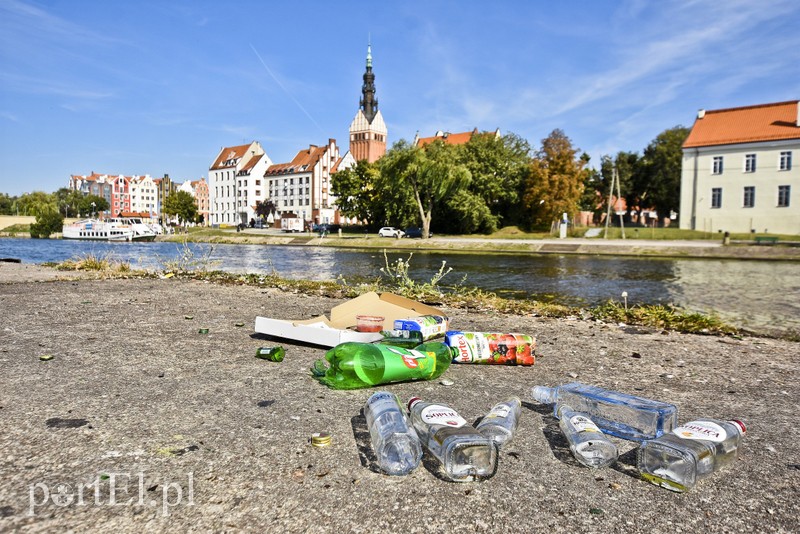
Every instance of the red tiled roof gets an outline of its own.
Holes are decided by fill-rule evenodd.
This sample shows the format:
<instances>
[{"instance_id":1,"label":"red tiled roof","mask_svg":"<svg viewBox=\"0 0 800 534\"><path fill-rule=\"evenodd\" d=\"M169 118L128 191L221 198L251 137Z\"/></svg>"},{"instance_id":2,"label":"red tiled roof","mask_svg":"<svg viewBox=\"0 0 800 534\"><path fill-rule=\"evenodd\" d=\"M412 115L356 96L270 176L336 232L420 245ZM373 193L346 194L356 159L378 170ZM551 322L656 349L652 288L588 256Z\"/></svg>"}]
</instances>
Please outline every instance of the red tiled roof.
<instances>
[{"instance_id":1,"label":"red tiled roof","mask_svg":"<svg viewBox=\"0 0 800 534\"><path fill-rule=\"evenodd\" d=\"M437 140L442 140L445 144L456 145L466 144L474 135L478 134L478 130L476 127L474 130L469 132L455 133L444 132L443 134L430 137L418 138L416 146L423 147Z\"/></svg>"},{"instance_id":2,"label":"red tiled roof","mask_svg":"<svg viewBox=\"0 0 800 534\"><path fill-rule=\"evenodd\" d=\"M776 103L707 111L699 113L690 133L683 145L684 148L688 148L754 142L795 139L800 139L800 127L797 123L800 119L800 102L796 101Z\"/></svg>"},{"instance_id":3,"label":"red tiled roof","mask_svg":"<svg viewBox=\"0 0 800 534\"><path fill-rule=\"evenodd\" d=\"M249 171L261 160L264 155L262 153L251 158L246 165L241 168L241 171Z\"/></svg>"},{"instance_id":4,"label":"red tiled roof","mask_svg":"<svg viewBox=\"0 0 800 534\"><path fill-rule=\"evenodd\" d=\"M274 164L269 167L264 175L285 174L304 172L310 171L317 162L327 150L328 146L320 147L312 145L307 149L299 151L293 160L288 163L284 163Z\"/></svg>"},{"instance_id":5,"label":"red tiled roof","mask_svg":"<svg viewBox=\"0 0 800 534\"><path fill-rule=\"evenodd\" d=\"M231 147L224 147L221 151L217 159L210 168L211 169L226 168L234 166L232 165L225 166L223 162L233 159L239 159L244 155L251 144L243 145Z\"/></svg>"}]
</instances>

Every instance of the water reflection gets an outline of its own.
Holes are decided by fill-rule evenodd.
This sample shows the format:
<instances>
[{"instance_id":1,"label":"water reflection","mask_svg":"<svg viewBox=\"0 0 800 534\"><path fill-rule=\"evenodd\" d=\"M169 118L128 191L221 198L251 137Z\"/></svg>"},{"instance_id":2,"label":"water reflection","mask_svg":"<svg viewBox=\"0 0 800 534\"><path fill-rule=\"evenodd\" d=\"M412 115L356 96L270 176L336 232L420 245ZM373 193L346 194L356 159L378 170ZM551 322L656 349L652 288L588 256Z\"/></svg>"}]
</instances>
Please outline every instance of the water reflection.
<instances>
[{"instance_id":1,"label":"water reflection","mask_svg":"<svg viewBox=\"0 0 800 534\"><path fill-rule=\"evenodd\" d=\"M783 330L790 329L800 331L800 278L797 264L792 262L724 261L696 261L682 260L676 262L676 274L680 282L670 287L675 303L688 309L705 313L715 313L722 318L747 327L768 327Z\"/></svg>"},{"instance_id":2,"label":"water reflection","mask_svg":"<svg viewBox=\"0 0 800 534\"><path fill-rule=\"evenodd\" d=\"M629 304L673 304L692 310L715 314L735 324L754 327L772 326L800 330L800 282L796 262L771 262L732 260L707 260L555 255L472 254L415 252L411 260L410 276L418 281L429 281L444 263L454 270L442 280L442 284L474 286L512 298L530 298L573 305L595 305L611 299L621 301L622 291L627 292ZM167 262L186 256L187 250L199 266L208 258L210 268L237 273L276 273L286 278L320 280L333 280L340 276L348 280L379 278L386 261L407 260L410 254L388 252L385 259L382 251L341 250L311 246L223 245L159 243L112 243L0 238L0 257L20 258L25 263L58 262L91 254L98 257L108 256L129 263L136 268L161 269Z\"/></svg>"}]
</instances>

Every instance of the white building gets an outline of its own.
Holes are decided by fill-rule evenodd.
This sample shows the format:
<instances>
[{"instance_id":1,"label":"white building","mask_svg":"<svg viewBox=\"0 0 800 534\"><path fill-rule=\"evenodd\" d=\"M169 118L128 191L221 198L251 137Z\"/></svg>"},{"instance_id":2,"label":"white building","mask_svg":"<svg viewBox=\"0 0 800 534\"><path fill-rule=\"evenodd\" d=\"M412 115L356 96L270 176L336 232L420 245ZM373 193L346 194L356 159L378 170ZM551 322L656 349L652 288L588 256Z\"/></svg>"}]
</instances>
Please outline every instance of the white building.
<instances>
[{"instance_id":1,"label":"white building","mask_svg":"<svg viewBox=\"0 0 800 534\"><path fill-rule=\"evenodd\" d=\"M342 159L339 154L335 139L329 139L328 144L323 146L310 145L308 149L300 150L291 162L270 165L264 176L266 184L267 197L272 200L279 217L283 215L299 217L312 224L341 223L335 204L336 199L331 192L330 178L332 173L349 165L353 165L355 161L349 153Z\"/></svg>"},{"instance_id":2,"label":"white building","mask_svg":"<svg viewBox=\"0 0 800 534\"><path fill-rule=\"evenodd\" d=\"M266 198L266 190L262 182L264 173L272 163L259 143L255 141L247 145L223 147L209 170L208 184L209 188L209 217L212 225L231 225L246 224L255 214L254 210L256 203Z\"/></svg>"},{"instance_id":3,"label":"white building","mask_svg":"<svg viewBox=\"0 0 800 534\"><path fill-rule=\"evenodd\" d=\"M800 101L785 102L707 111L701 110L683 146L680 213L680 228L712 232L725 231L738 233L747 232L763 232L800 235L800 144Z\"/></svg>"},{"instance_id":4,"label":"white building","mask_svg":"<svg viewBox=\"0 0 800 534\"><path fill-rule=\"evenodd\" d=\"M131 212L153 214L157 216L158 212L158 187L149 175L132 177L130 184Z\"/></svg>"}]
</instances>

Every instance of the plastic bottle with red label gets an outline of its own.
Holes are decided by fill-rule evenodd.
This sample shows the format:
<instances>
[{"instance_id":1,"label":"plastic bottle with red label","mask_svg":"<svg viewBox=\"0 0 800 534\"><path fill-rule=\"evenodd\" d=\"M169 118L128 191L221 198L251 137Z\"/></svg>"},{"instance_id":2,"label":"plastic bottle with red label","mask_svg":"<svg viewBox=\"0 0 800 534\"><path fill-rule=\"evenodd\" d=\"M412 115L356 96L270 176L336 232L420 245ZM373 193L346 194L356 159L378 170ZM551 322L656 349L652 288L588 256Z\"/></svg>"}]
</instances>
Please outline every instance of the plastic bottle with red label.
<instances>
[{"instance_id":1,"label":"plastic bottle with red label","mask_svg":"<svg viewBox=\"0 0 800 534\"><path fill-rule=\"evenodd\" d=\"M437 378L448 368L452 358L452 351L445 344L434 342L420 344L413 349L409 349L387 345L352 342L347 342L338 345L326 353L325 360L317 360L312 368L312 374L323 383L334 389L356 389L397 382L416 380L429 380Z\"/></svg>"},{"instance_id":2,"label":"plastic bottle with red label","mask_svg":"<svg viewBox=\"0 0 800 534\"><path fill-rule=\"evenodd\" d=\"M495 333L473 332L450 331L445 334L445 343L456 351L453 361L459 363L468 363L510 365L531 366L535 363L536 340L534 336L515 333Z\"/></svg>"},{"instance_id":3,"label":"plastic bottle with red label","mask_svg":"<svg viewBox=\"0 0 800 534\"><path fill-rule=\"evenodd\" d=\"M673 491L680 492L688 491L700 480L731 463L736 459L741 440L746 432L745 424L738 420L726 421L711 419L698 419L682 425L656 439L643 442L637 454L637 463L641 476L652 483Z\"/></svg>"},{"instance_id":4,"label":"plastic bottle with red label","mask_svg":"<svg viewBox=\"0 0 800 534\"><path fill-rule=\"evenodd\" d=\"M408 403L411 421L424 446L440 463L444 475L451 480L457 482L466 482L489 478L494 475L497 465L497 448L493 441L468 424L456 411L444 404L424 402L415 396Z\"/></svg>"}]
</instances>

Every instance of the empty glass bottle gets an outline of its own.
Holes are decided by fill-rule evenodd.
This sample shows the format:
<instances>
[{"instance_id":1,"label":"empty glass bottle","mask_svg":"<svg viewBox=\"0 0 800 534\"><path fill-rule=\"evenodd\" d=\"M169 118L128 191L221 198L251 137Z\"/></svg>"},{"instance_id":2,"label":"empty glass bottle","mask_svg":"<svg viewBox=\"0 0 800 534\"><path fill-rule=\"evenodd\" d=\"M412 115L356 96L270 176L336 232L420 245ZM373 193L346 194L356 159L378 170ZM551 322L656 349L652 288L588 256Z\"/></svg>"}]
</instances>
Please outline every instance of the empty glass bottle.
<instances>
[{"instance_id":1,"label":"empty glass bottle","mask_svg":"<svg viewBox=\"0 0 800 534\"><path fill-rule=\"evenodd\" d=\"M467 423L456 411L446 405L424 402L415 396L408 403L411 421L423 444L434 457L438 459L446 476L452 481L465 482L488 478L495 474L497 463L497 447L493 442Z\"/></svg>"},{"instance_id":2,"label":"empty glass bottle","mask_svg":"<svg viewBox=\"0 0 800 534\"><path fill-rule=\"evenodd\" d=\"M609 466L618 459L618 450L615 444L606 437L587 415L573 411L568 405L562 405L559 411L559 425L562 432L569 444L572 454L579 463L591 468L600 468Z\"/></svg>"},{"instance_id":3,"label":"empty glass bottle","mask_svg":"<svg viewBox=\"0 0 800 534\"><path fill-rule=\"evenodd\" d=\"M330 366L326 368L324 360L317 360L311 372L323 383L334 389L355 389L396 382L415 380L428 380L437 378L448 368L452 358L451 349L442 343L434 342L420 344L414 350L386 345L352 342L347 342L338 345L327 352L325 358Z\"/></svg>"},{"instance_id":4,"label":"empty glass bottle","mask_svg":"<svg viewBox=\"0 0 800 534\"><path fill-rule=\"evenodd\" d=\"M673 491L684 492L694 487L698 480L706 477L721 468L733 462L737 455L740 442L746 431L745 425L739 420L723 421L712 419L699 419L680 426L654 440L645 441L638 450L637 463L641 476L652 483Z\"/></svg>"},{"instance_id":5,"label":"empty glass bottle","mask_svg":"<svg viewBox=\"0 0 800 534\"><path fill-rule=\"evenodd\" d=\"M518 425L521 412L521 400L517 397L512 397L511 399L497 404L491 410L480 422L476 428L485 436L491 440L501 449L504 445L512 440Z\"/></svg>"},{"instance_id":6,"label":"empty glass bottle","mask_svg":"<svg viewBox=\"0 0 800 534\"><path fill-rule=\"evenodd\" d=\"M407 417L405 411L396 395L385 391L381 391L374 394L367 400L364 410L367 425L369 429L372 445L380 467L386 473L390 475L407 475L419 465L422 453L419 437Z\"/></svg>"},{"instance_id":7,"label":"empty glass bottle","mask_svg":"<svg viewBox=\"0 0 800 534\"><path fill-rule=\"evenodd\" d=\"M560 406L569 405L574 411L587 415L600 428L606 433L628 440L641 441L655 438L672 429L677 423L677 407L671 404L626 394L576 382L552 388L541 386L533 387L532 395L538 402L547 404L554 403L554 414L558 419Z\"/></svg>"}]
</instances>

